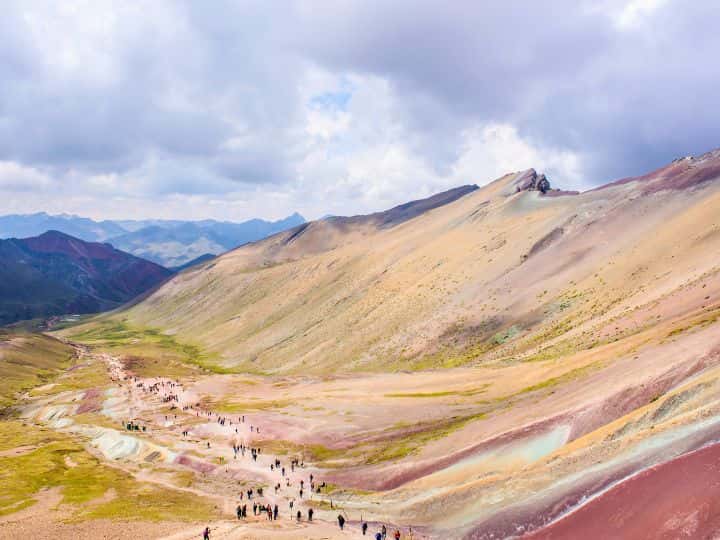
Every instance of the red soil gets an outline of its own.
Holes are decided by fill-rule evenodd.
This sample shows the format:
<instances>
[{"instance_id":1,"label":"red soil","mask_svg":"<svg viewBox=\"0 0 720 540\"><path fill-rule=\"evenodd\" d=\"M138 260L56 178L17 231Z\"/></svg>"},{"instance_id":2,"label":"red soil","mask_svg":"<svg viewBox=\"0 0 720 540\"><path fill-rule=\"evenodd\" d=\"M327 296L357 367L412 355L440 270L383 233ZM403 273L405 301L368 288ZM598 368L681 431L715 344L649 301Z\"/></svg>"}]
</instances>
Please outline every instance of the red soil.
<instances>
[{"instance_id":1,"label":"red soil","mask_svg":"<svg viewBox=\"0 0 720 540\"><path fill-rule=\"evenodd\" d=\"M216 466L192 458L186 455L180 455L175 459L175 463L188 467L195 471L203 473L209 473L215 470Z\"/></svg>"},{"instance_id":2,"label":"red soil","mask_svg":"<svg viewBox=\"0 0 720 540\"><path fill-rule=\"evenodd\" d=\"M562 519L525 537L535 539L573 539L582 538L586 540L616 538L646 539L715 538L720 534L720 444L714 444L651 468L621 483Z\"/></svg>"},{"instance_id":3,"label":"red soil","mask_svg":"<svg viewBox=\"0 0 720 540\"><path fill-rule=\"evenodd\" d=\"M76 413L79 414L90 412L96 412L100 410L102 405L102 391L96 388L93 388L86 391Z\"/></svg>"}]
</instances>

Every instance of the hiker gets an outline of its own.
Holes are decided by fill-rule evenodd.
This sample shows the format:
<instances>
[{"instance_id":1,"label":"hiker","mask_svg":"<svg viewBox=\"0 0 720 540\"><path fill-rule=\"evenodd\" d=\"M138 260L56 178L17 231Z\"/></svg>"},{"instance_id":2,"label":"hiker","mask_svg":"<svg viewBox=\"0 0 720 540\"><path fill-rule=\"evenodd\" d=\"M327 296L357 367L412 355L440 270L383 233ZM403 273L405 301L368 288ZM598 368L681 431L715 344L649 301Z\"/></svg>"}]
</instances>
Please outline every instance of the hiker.
<instances>
[{"instance_id":1,"label":"hiker","mask_svg":"<svg viewBox=\"0 0 720 540\"><path fill-rule=\"evenodd\" d=\"M247 506L245 503L243 506L242 513L242 517L245 518L247 517Z\"/></svg>"},{"instance_id":2,"label":"hiker","mask_svg":"<svg viewBox=\"0 0 720 540\"><path fill-rule=\"evenodd\" d=\"M367 531L368 526L367 522L363 522L362 527L362 532L363 536L365 536Z\"/></svg>"},{"instance_id":3,"label":"hiker","mask_svg":"<svg viewBox=\"0 0 720 540\"><path fill-rule=\"evenodd\" d=\"M241 505L238 505L236 509L236 512L238 520L240 520L242 517L242 509Z\"/></svg>"},{"instance_id":4,"label":"hiker","mask_svg":"<svg viewBox=\"0 0 720 540\"><path fill-rule=\"evenodd\" d=\"M267 510L266 508L267 512L268 520L272 521L273 519L273 512L271 507L268 503Z\"/></svg>"},{"instance_id":5,"label":"hiker","mask_svg":"<svg viewBox=\"0 0 720 540\"><path fill-rule=\"evenodd\" d=\"M273 510L273 519L275 520L279 519L278 518L279 509L277 504L275 504Z\"/></svg>"},{"instance_id":6,"label":"hiker","mask_svg":"<svg viewBox=\"0 0 720 540\"><path fill-rule=\"evenodd\" d=\"M313 517L314 511L312 508L309 508L308 511L308 521L311 522Z\"/></svg>"},{"instance_id":7,"label":"hiker","mask_svg":"<svg viewBox=\"0 0 720 540\"><path fill-rule=\"evenodd\" d=\"M207 526L203 532L203 540L210 540L210 530Z\"/></svg>"},{"instance_id":8,"label":"hiker","mask_svg":"<svg viewBox=\"0 0 720 540\"><path fill-rule=\"evenodd\" d=\"M340 530L342 531L344 527L345 522L345 518L341 515L338 515L337 519Z\"/></svg>"},{"instance_id":9,"label":"hiker","mask_svg":"<svg viewBox=\"0 0 720 540\"><path fill-rule=\"evenodd\" d=\"M256 515L257 515L257 503L253 503L253 514Z\"/></svg>"}]
</instances>

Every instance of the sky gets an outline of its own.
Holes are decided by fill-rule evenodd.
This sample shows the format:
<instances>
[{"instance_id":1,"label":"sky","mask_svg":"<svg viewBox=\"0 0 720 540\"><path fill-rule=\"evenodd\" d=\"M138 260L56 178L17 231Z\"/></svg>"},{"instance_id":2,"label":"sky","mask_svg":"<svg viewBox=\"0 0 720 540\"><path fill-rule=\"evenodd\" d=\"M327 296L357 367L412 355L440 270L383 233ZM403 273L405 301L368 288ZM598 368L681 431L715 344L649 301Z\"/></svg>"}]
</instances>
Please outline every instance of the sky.
<instances>
[{"instance_id":1,"label":"sky","mask_svg":"<svg viewBox=\"0 0 720 540\"><path fill-rule=\"evenodd\" d=\"M372 212L463 184L484 184L508 172L532 167L546 173L555 187L581 190L623 177L641 174L681 156L701 153L720 145L719 68L720 34L717 30L720 6L715 0L474 1L372 0L285 1L65 1L3 0L0 31L0 213L72 213L97 219L152 218L243 220L254 217L277 219L297 211L309 218Z\"/></svg>"}]
</instances>

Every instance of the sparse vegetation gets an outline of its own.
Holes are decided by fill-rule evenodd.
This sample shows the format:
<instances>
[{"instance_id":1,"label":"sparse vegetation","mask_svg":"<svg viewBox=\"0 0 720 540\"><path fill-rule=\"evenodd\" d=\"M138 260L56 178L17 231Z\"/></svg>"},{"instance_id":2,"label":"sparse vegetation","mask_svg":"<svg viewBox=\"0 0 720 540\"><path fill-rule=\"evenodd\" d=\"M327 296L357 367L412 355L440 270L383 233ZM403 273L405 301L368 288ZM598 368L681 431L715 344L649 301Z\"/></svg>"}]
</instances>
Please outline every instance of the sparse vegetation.
<instances>
[{"instance_id":1,"label":"sparse vegetation","mask_svg":"<svg viewBox=\"0 0 720 540\"><path fill-rule=\"evenodd\" d=\"M143 376L152 376L160 374L167 376L182 376L192 374L192 366L218 374L231 373L235 371L220 366L216 356L205 352L195 345L179 341L173 336L163 333L157 329L135 327L122 320L104 319L94 321L76 328L71 329L64 334L74 341L82 343L97 349L108 351L128 358Z\"/></svg>"},{"instance_id":2,"label":"sparse vegetation","mask_svg":"<svg viewBox=\"0 0 720 540\"><path fill-rule=\"evenodd\" d=\"M0 330L0 410L11 405L15 402L15 397L18 393L25 392L39 385L48 383L73 364L75 360L73 347L44 335L14 331Z\"/></svg>"},{"instance_id":3,"label":"sparse vegetation","mask_svg":"<svg viewBox=\"0 0 720 540\"><path fill-rule=\"evenodd\" d=\"M73 506L72 519L116 518L120 519L157 521L168 520L196 521L218 516L212 504L192 494L138 482L126 473L102 464L67 435L13 421L0 422L0 451L23 446L33 447L28 451L20 454L0 457L0 484L4 487L0 492L0 515L8 514L33 505L36 501L34 497L41 489L56 487L61 489L63 503ZM112 489L115 495L110 500L96 501Z\"/></svg>"}]
</instances>

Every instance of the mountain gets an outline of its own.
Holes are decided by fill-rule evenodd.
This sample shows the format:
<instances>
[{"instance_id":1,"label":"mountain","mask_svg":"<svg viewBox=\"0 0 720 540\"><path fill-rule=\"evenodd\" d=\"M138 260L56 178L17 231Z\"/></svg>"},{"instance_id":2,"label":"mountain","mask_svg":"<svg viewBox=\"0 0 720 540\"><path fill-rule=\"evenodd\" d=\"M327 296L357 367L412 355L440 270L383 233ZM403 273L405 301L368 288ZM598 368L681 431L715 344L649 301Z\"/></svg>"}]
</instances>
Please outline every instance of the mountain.
<instances>
[{"instance_id":1,"label":"mountain","mask_svg":"<svg viewBox=\"0 0 720 540\"><path fill-rule=\"evenodd\" d=\"M114 237L109 240L115 247L169 267L178 267L204 254L216 255L243 244L261 239L276 233L304 223L304 218L296 213L284 219L273 222L255 219L240 223L222 222L211 220L192 222L169 222L158 221L136 230Z\"/></svg>"},{"instance_id":2,"label":"mountain","mask_svg":"<svg viewBox=\"0 0 720 540\"><path fill-rule=\"evenodd\" d=\"M622 180L580 195L553 190L544 193L536 186L542 178L532 170L507 175L480 189L465 188L451 195L409 204L372 216L334 217L308 223L224 254L212 263L174 277L155 293L123 315L131 322L188 333L210 350L225 356L227 365L281 372L372 369L468 363L488 358L533 356L569 331L580 347L614 334L604 325L624 311L661 299L683 283L713 269L716 261L708 255L718 246L717 219L705 213L717 196L720 156L715 152L697 158L680 160L644 177Z\"/></svg>"},{"instance_id":3,"label":"mountain","mask_svg":"<svg viewBox=\"0 0 720 540\"><path fill-rule=\"evenodd\" d=\"M136 220L98 221L71 215L49 215L43 212L37 214L0 216L0 238L22 238L40 235L49 230L56 230L88 242L108 242L120 249L167 267L182 266L204 254L216 255L239 246L268 236L304 223L305 219L297 212L284 219L272 222L259 219L254 219L239 223L210 220L193 221L171 220Z\"/></svg>"},{"instance_id":4,"label":"mountain","mask_svg":"<svg viewBox=\"0 0 720 540\"><path fill-rule=\"evenodd\" d=\"M45 213L36 213L36 214L0 216L0 238L24 238L39 235L50 230L57 230L86 241L104 241L111 237L125 233L126 229L112 221L95 221L91 219L70 215L49 215Z\"/></svg>"},{"instance_id":5,"label":"mountain","mask_svg":"<svg viewBox=\"0 0 720 540\"><path fill-rule=\"evenodd\" d=\"M107 244L86 242L57 231L49 231L36 237L17 239L0 240L0 324L5 324L19 320L46 317L53 315L69 313L92 313L115 308L156 286L170 276L172 272L158 265L115 249Z\"/></svg>"},{"instance_id":6,"label":"mountain","mask_svg":"<svg viewBox=\"0 0 720 540\"><path fill-rule=\"evenodd\" d=\"M476 190L471 187L368 216L332 217L302 225L239 248L176 275L136 304L59 334L122 355L157 354L134 364L155 374L169 356L206 370L203 378L187 377L187 396L212 412L250 415L252 425L263 425L257 440L271 459L278 450L302 457L316 477L334 487L330 495L315 495L371 522L407 526L429 538L701 538L719 529L717 465L720 451L720 149L697 157L682 158L643 176L622 179L580 194L553 189L553 180L532 169L510 173ZM163 353L151 353L160 340L166 343ZM212 441L226 444L227 432Z\"/></svg>"}]
</instances>

